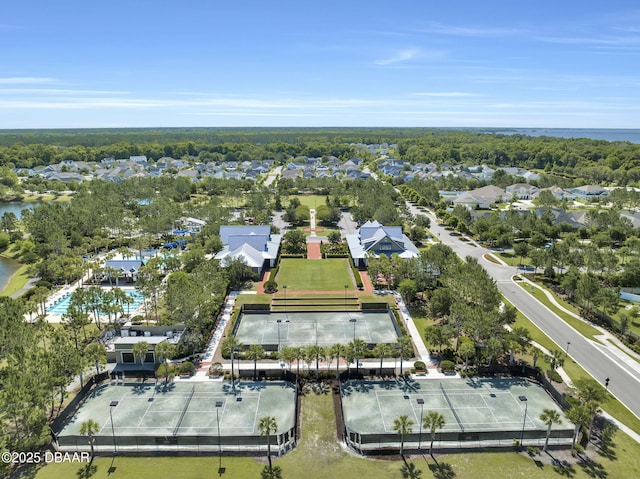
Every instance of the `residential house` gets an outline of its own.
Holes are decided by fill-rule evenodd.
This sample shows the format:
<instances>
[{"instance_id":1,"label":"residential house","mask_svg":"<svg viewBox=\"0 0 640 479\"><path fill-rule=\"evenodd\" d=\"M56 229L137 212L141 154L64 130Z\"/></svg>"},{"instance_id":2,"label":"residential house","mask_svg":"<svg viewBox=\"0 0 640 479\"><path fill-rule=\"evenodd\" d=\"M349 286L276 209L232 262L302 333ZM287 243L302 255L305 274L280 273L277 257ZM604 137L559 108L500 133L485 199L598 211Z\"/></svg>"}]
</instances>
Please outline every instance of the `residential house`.
<instances>
[{"instance_id":1,"label":"residential house","mask_svg":"<svg viewBox=\"0 0 640 479\"><path fill-rule=\"evenodd\" d=\"M389 257L394 254L398 254L402 258L406 259L416 257L420 254L417 248L402 231L402 226L385 226L376 221L368 221L360 227L355 234L346 235L347 244L356 267L362 267L366 266L368 256L378 257L383 254Z\"/></svg>"},{"instance_id":2,"label":"residential house","mask_svg":"<svg viewBox=\"0 0 640 479\"><path fill-rule=\"evenodd\" d=\"M521 200L528 200L532 199L539 190L538 188L534 186L527 183L517 183L506 187L505 189L507 197L516 199Z\"/></svg>"},{"instance_id":3,"label":"residential house","mask_svg":"<svg viewBox=\"0 0 640 479\"><path fill-rule=\"evenodd\" d=\"M260 275L268 267L274 267L279 253L281 239L281 235L271 234L270 226L266 225L250 225L246 226L220 226L220 237L224 246L222 250L216 254L215 259L219 259L221 266L226 266L232 260L240 258L255 272Z\"/></svg>"},{"instance_id":4,"label":"residential house","mask_svg":"<svg viewBox=\"0 0 640 479\"><path fill-rule=\"evenodd\" d=\"M455 205L462 205L470 209L491 209L491 204L501 201L506 197L506 193L503 189L493 185L490 185L462 193L454 198L451 202Z\"/></svg>"},{"instance_id":5,"label":"residential house","mask_svg":"<svg viewBox=\"0 0 640 479\"><path fill-rule=\"evenodd\" d=\"M570 189L570 192L575 195L576 198L585 201L599 201L599 200L607 197L609 193L606 189L600 186L596 185L586 185Z\"/></svg>"}]
</instances>

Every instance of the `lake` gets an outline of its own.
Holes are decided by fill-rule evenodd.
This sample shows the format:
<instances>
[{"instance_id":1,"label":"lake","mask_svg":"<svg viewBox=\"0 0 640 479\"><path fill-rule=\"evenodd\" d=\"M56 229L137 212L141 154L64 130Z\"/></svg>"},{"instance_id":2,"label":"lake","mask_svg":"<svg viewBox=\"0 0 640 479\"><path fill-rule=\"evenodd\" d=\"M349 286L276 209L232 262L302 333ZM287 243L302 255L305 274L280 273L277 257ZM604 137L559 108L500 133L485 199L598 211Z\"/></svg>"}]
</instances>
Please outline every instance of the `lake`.
<instances>
[{"instance_id":1,"label":"lake","mask_svg":"<svg viewBox=\"0 0 640 479\"><path fill-rule=\"evenodd\" d=\"M0 257L0 292L4 289L8 282L12 274L16 272L20 265L16 262L8 258Z\"/></svg>"},{"instance_id":2,"label":"lake","mask_svg":"<svg viewBox=\"0 0 640 479\"><path fill-rule=\"evenodd\" d=\"M16 272L20 265L14 261L0 256L0 291L4 289L12 274ZM32 209L39 203L13 202L0 202L0 217L6 212L13 212L17 218L21 218L22 212L26 209Z\"/></svg>"},{"instance_id":3,"label":"lake","mask_svg":"<svg viewBox=\"0 0 640 479\"><path fill-rule=\"evenodd\" d=\"M19 220L21 218L23 210L28 209L32 210L36 206L40 203L15 202L0 202L0 217L6 212L13 212Z\"/></svg>"}]
</instances>

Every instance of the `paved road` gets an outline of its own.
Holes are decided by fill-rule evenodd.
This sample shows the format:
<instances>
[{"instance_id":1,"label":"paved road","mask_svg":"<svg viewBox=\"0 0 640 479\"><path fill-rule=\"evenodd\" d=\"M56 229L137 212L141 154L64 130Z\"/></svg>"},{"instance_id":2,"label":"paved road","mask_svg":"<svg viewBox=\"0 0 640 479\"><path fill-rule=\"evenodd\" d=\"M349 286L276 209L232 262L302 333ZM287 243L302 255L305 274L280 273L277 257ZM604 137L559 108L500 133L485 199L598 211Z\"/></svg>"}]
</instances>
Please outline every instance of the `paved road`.
<instances>
[{"instance_id":1,"label":"paved road","mask_svg":"<svg viewBox=\"0 0 640 479\"><path fill-rule=\"evenodd\" d=\"M351 212L344 212L341 214L341 218L338 223L338 227L340 230L342 237L344 237L349 234L353 234L356 232L357 226L356 222L354 221Z\"/></svg>"},{"instance_id":2,"label":"paved road","mask_svg":"<svg viewBox=\"0 0 640 479\"><path fill-rule=\"evenodd\" d=\"M640 364L612 345L605 345L588 340L510 279L517 273L517 268L495 264L482 258L490 250L470 243L464 242L437 224L434 214L427 214L431 222L430 231L445 244L449 246L462 258L469 256L476 257L493 279L504 296L509 301L557 344L559 349L568 350L568 355L603 385L606 377L610 378L609 391L632 411L636 416L640 417ZM407 204L413 215L422 214L415 206Z\"/></svg>"}]
</instances>

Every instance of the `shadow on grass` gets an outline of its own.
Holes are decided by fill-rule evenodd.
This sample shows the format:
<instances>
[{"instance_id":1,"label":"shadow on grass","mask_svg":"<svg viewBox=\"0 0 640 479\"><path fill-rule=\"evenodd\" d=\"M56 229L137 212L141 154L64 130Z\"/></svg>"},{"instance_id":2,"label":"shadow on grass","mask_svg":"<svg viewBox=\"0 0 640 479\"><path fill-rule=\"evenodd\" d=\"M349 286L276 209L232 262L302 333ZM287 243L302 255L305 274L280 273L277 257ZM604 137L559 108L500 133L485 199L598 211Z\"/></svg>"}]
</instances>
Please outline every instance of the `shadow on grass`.
<instances>
[{"instance_id":1,"label":"shadow on grass","mask_svg":"<svg viewBox=\"0 0 640 479\"><path fill-rule=\"evenodd\" d=\"M587 458L579 464L580 468L590 477L600 479L604 479L608 477L608 473L601 464L595 462Z\"/></svg>"},{"instance_id":2,"label":"shadow on grass","mask_svg":"<svg viewBox=\"0 0 640 479\"><path fill-rule=\"evenodd\" d=\"M552 454L547 451L547 454L551 457L552 461L553 468L556 473L561 476L572 478L576 475L576 470L574 466L565 460L559 460L555 458Z\"/></svg>"},{"instance_id":3,"label":"shadow on grass","mask_svg":"<svg viewBox=\"0 0 640 479\"><path fill-rule=\"evenodd\" d=\"M402 477L405 479L420 479L422 476L422 470L418 469L414 463L407 463L405 462L402 467L401 470Z\"/></svg>"},{"instance_id":4,"label":"shadow on grass","mask_svg":"<svg viewBox=\"0 0 640 479\"><path fill-rule=\"evenodd\" d=\"M617 430L617 426L609 421L605 421L600 434L600 447L598 450L598 454L610 460L617 460L617 455L615 449L615 444L613 440L614 435Z\"/></svg>"},{"instance_id":5,"label":"shadow on grass","mask_svg":"<svg viewBox=\"0 0 640 479\"><path fill-rule=\"evenodd\" d=\"M79 468L76 474L77 478L80 479L88 479L92 477L97 471L97 466L91 463L89 463Z\"/></svg>"},{"instance_id":6,"label":"shadow on grass","mask_svg":"<svg viewBox=\"0 0 640 479\"><path fill-rule=\"evenodd\" d=\"M429 468L433 475L434 479L452 479L456 477L456 475L451 465L447 463L441 462L443 463L437 463L435 464L429 464Z\"/></svg>"}]
</instances>

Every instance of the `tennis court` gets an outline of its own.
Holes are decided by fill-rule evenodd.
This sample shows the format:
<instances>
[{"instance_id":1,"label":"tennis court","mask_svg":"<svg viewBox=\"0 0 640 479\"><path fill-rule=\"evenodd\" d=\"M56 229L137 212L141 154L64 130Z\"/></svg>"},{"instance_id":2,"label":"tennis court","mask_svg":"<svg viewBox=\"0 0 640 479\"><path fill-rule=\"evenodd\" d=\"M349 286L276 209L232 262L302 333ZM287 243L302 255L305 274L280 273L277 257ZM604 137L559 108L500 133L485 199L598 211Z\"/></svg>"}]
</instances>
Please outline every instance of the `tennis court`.
<instances>
[{"instance_id":1,"label":"tennis court","mask_svg":"<svg viewBox=\"0 0 640 479\"><path fill-rule=\"evenodd\" d=\"M553 425L550 444L570 444L574 426L562 415L562 411L541 386L526 379L519 378L453 379L431 380L354 381L346 382L342 388L342 406L347 437L353 446L362 450L397 447L400 438L394 430L394 422L400 415L406 415L413 422L412 433L404 440L408 447L417 447L420 441L429 440L429 432L421 432L420 423L429 411L439 412L445 418L445 427L437 431L437 444L448 447L512 446L513 439L522 439L525 445L544 445L547 427L539 418L544 409L553 409L560 413L562 423Z\"/></svg>"},{"instance_id":2,"label":"tennis court","mask_svg":"<svg viewBox=\"0 0 640 479\"><path fill-rule=\"evenodd\" d=\"M297 312L245 312L239 316L235 328L235 337L244 345L259 344L268 350L276 350L280 347L313 345L330 346L337 343L346 345L356 337L370 344L386 343L390 344L398 341L399 330L392 312L388 311L320 312Z\"/></svg>"},{"instance_id":3,"label":"tennis court","mask_svg":"<svg viewBox=\"0 0 640 479\"><path fill-rule=\"evenodd\" d=\"M166 390L162 382L99 386L89 394L76 413L67 423L59 434L58 442L62 450L88 450L87 438L80 435L81 424L90 419L98 423L99 429L96 435L96 450L114 451L114 449L127 451L148 450L218 450L218 444L224 451L239 450L258 450L266 447L266 438L261 437L257 424L262 417L271 416L275 418L278 428L271 438L277 452L279 445L284 448L292 446L295 439L295 407L296 397L294 385L286 382L236 382L233 391L231 382L203 382L186 381L169 383Z\"/></svg>"}]
</instances>

